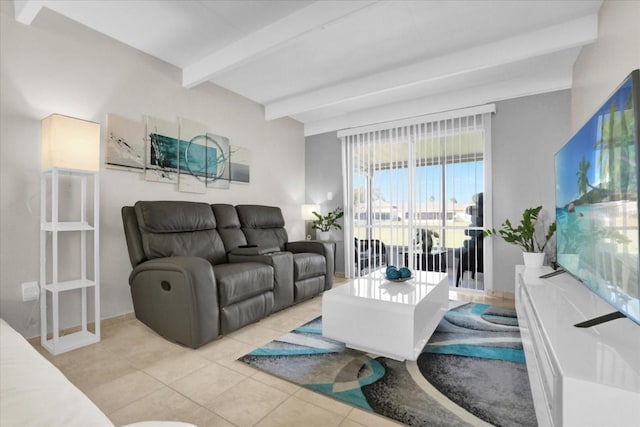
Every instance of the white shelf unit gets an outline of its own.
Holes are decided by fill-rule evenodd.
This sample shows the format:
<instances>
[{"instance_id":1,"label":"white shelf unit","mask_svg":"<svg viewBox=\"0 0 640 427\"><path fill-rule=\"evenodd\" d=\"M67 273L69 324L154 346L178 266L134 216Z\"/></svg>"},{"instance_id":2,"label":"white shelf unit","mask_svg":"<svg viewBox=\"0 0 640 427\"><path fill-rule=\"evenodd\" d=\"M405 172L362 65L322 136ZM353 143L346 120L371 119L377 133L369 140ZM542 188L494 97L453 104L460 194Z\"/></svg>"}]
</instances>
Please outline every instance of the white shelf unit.
<instances>
[{"instance_id":1,"label":"white shelf unit","mask_svg":"<svg viewBox=\"0 0 640 427\"><path fill-rule=\"evenodd\" d=\"M41 177L41 229L40 233L41 345L54 355L59 354L100 341L99 228L99 180L97 172L57 168L43 170ZM78 240L80 246L79 277L69 280L59 280L59 237L61 233L77 235L71 238ZM78 290L80 294L81 320L80 330L61 336L60 313L60 294ZM70 209L66 200L60 200L60 176L65 176L72 180L79 180L79 204L77 214L80 220L66 221L60 219L60 206ZM93 287L94 328L93 332L88 329L88 321L89 291ZM93 263L92 274L88 274L88 257L90 248L87 243L90 232L93 236ZM92 183L93 212L92 219L88 218L88 192ZM48 301L51 301L51 315L52 331L49 337L48 324ZM50 241L51 245L49 252L46 247ZM47 266L50 263L50 273Z\"/></svg>"}]
</instances>

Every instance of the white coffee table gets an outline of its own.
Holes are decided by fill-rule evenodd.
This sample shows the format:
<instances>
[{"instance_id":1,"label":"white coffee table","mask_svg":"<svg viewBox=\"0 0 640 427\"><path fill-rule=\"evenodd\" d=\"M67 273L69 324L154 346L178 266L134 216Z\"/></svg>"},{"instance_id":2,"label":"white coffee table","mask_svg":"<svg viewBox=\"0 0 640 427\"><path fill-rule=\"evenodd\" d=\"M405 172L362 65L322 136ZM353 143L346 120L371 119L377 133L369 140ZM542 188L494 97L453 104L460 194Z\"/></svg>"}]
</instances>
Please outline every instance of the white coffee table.
<instances>
[{"instance_id":1,"label":"white coffee table","mask_svg":"<svg viewBox=\"0 0 640 427\"><path fill-rule=\"evenodd\" d=\"M381 270L325 292L323 296L322 322L323 336L342 342L351 348L398 360L416 360L448 308L448 279L446 273L423 271L415 271L412 279L406 282L396 283L384 279L384 271Z\"/></svg>"}]
</instances>

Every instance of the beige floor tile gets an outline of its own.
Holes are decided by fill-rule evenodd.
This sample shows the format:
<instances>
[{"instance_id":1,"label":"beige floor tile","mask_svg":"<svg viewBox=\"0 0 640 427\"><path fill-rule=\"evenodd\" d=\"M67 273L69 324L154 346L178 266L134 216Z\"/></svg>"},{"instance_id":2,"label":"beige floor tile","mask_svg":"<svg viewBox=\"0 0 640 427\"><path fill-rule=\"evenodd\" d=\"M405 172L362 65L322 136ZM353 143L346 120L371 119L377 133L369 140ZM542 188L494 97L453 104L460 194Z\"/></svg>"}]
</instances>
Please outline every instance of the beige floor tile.
<instances>
[{"instance_id":1,"label":"beige floor tile","mask_svg":"<svg viewBox=\"0 0 640 427\"><path fill-rule=\"evenodd\" d=\"M306 310L313 308L321 308L322 302L322 295L319 295L305 301L295 304L293 307Z\"/></svg>"},{"instance_id":2,"label":"beige floor tile","mask_svg":"<svg viewBox=\"0 0 640 427\"><path fill-rule=\"evenodd\" d=\"M114 336L122 333L122 331L131 328L133 325L142 323L133 317L122 316L120 319L109 322L103 322L101 326L101 337L103 340L112 336ZM133 316L133 313L130 314Z\"/></svg>"},{"instance_id":3,"label":"beige floor tile","mask_svg":"<svg viewBox=\"0 0 640 427\"><path fill-rule=\"evenodd\" d=\"M304 319L296 316L286 310L272 315L267 318L262 320L259 324L266 327L280 331L281 333L285 333L290 331L298 327L304 323Z\"/></svg>"},{"instance_id":4,"label":"beige floor tile","mask_svg":"<svg viewBox=\"0 0 640 427\"><path fill-rule=\"evenodd\" d=\"M348 418L345 418L341 423L339 426L340 427L366 427L365 425L358 423Z\"/></svg>"},{"instance_id":5,"label":"beige floor tile","mask_svg":"<svg viewBox=\"0 0 640 427\"><path fill-rule=\"evenodd\" d=\"M200 424L198 424L198 427L236 427L236 426L228 421L221 417L216 414L214 414L213 418Z\"/></svg>"},{"instance_id":6,"label":"beige floor tile","mask_svg":"<svg viewBox=\"0 0 640 427\"><path fill-rule=\"evenodd\" d=\"M163 387L161 382L146 374L140 371L136 371L88 390L86 394L104 413L109 414Z\"/></svg>"},{"instance_id":7,"label":"beige floor tile","mask_svg":"<svg viewBox=\"0 0 640 427\"><path fill-rule=\"evenodd\" d=\"M88 390L96 387L136 371L135 367L127 361L121 358L107 354L110 358L88 361L79 361L78 365L69 366L61 370L69 380L82 390Z\"/></svg>"},{"instance_id":8,"label":"beige floor tile","mask_svg":"<svg viewBox=\"0 0 640 427\"><path fill-rule=\"evenodd\" d=\"M216 415L168 387L165 386L160 389L113 412L108 416L115 425L122 425L130 423L145 421L180 421L192 423L198 425L203 425L212 421Z\"/></svg>"},{"instance_id":9,"label":"beige floor tile","mask_svg":"<svg viewBox=\"0 0 640 427\"><path fill-rule=\"evenodd\" d=\"M251 377L257 374L259 370L251 366L239 361L235 360L230 360L224 359L226 360L220 360L216 362L221 365L233 370L248 377Z\"/></svg>"},{"instance_id":10,"label":"beige floor tile","mask_svg":"<svg viewBox=\"0 0 640 427\"><path fill-rule=\"evenodd\" d=\"M230 388L244 380L246 376L213 362L211 364L171 383L171 387L202 406L210 407L215 398Z\"/></svg>"},{"instance_id":11,"label":"beige floor tile","mask_svg":"<svg viewBox=\"0 0 640 427\"><path fill-rule=\"evenodd\" d=\"M348 415L353 408L353 407L337 400L301 387L295 395L295 396L308 402L333 412L343 417Z\"/></svg>"},{"instance_id":12,"label":"beige floor tile","mask_svg":"<svg viewBox=\"0 0 640 427\"><path fill-rule=\"evenodd\" d=\"M240 329L229 334L228 337L244 343L256 348L273 340L282 335L281 331L269 328L264 326L259 323L253 323L255 324L248 325Z\"/></svg>"},{"instance_id":13,"label":"beige floor tile","mask_svg":"<svg viewBox=\"0 0 640 427\"><path fill-rule=\"evenodd\" d=\"M252 426L277 407L289 397L289 395L274 388L266 385L250 378L248 378L229 389L223 394L218 396L208 407L218 415L238 426Z\"/></svg>"},{"instance_id":14,"label":"beige floor tile","mask_svg":"<svg viewBox=\"0 0 640 427\"><path fill-rule=\"evenodd\" d=\"M63 371L85 365L90 365L101 362L106 362L114 358L114 357L119 358L119 356L112 354L101 342L70 351L56 356L46 357L57 367Z\"/></svg>"},{"instance_id":15,"label":"beige floor tile","mask_svg":"<svg viewBox=\"0 0 640 427\"><path fill-rule=\"evenodd\" d=\"M322 302L322 295L319 295L298 304L297 305L306 309L313 308L321 308Z\"/></svg>"},{"instance_id":16,"label":"beige floor tile","mask_svg":"<svg viewBox=\"0 0 640 427\"><path fill-rule=\"evenodd\" d=\"M272 387L291 395L297 392L301 387L293 383L279 378L261 371L258 371L252 378L265 384Z\"/></svg>"},{"instance_id":17,"label":"beige floor tile","mask_svg":"<svg viewBox=\"0 0 640 427\"><path fill-rule=\"evenodd\" d=\"M316 318L322 314L322 310L318 308L314 307L293 307L292 315L299 319L299 324L289 330L306 323Z\"/></svg>"},{"instance_id":18,"label":"beige floor tile","mask_svg":"<svg viewBox=\"0 0 640 427\"><path fill-rule=\"evenodd\" d=\"M368 427L396 427L403 424L398 423L394 421L376 414L364 411L360 409L354 408L346 418Z\"/></svg>"},{"instance_id":19,"label":"beige floor tile","mask_svg":"<svg viewBox=\"0 0 640 427\"><path fill-rule=\"evenodd\" d=\"M260 427L291 426L320 427L338 426L342 422L343 417L325 409L321 408L294 396L288 399L265 417L255 426Z\"/></svg>"},{"instance_id":20,"label":"beige floor tile","mask_svg":"<svg viewBox=\"0 0 640 427\"><path fill-rule=\"evenodd\" d=\"M117 344L117 342L126 342L127 339L140 339L149 336L158 336L158 334L153 331L141 322L136 319L133 319L122 324L114 325L105 329L104 333L102 335L102 341L103 343L112 341L112 338L115 342L111 344Z\"/></svg>"},{"instance_id":21,"label":"beige floor tile","mask_svg":"<svg viewBox=\"0 0 640 427\"><path fill-rule=\"evenodd\" d=\"M196 354L205 358L211 361L230 360L234 360L250 352L255 349L255 347L228 337L223 337L219 339L211 342L195 350Z\"/></svg>"},{"instance_id":22,"label":"beige floor tile","mask_svg":"<svg viewBox=\"0 0 640 427\"><path fill-rule=\"evenodd\" d=\"M108 338L103 341L103 345L111 352L125 358L138 369L143 369L161 360L186 351L191 350L171 342L154 333L150 329L134 324L132 330L128 330L121 334Z\"/></svg>"},{"instance_id":23,"label":"beige floor tile","mask_svg":"<svg viewBox=\"0 0 640 427\"><path fill-rule=\"evenodd\" d=\"M192 351L186 351L163 359L142 370L150 375L166 384L168 384L179 379L212 363L212 362L198 355Z\"/></svg>"}]
</instances>

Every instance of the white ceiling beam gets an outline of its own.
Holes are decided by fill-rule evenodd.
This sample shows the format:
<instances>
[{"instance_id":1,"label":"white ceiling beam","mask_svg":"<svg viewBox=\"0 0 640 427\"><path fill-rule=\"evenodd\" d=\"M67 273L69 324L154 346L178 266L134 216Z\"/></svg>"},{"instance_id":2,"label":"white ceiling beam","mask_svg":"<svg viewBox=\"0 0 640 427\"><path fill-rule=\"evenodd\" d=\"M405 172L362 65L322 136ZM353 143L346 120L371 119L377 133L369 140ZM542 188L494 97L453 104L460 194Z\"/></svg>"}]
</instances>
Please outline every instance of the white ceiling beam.
<instances>
[{"instance_id":1,"label":"white ceiling beam","mask_svg":"<svg viewBox=\"0 0 640 427\"><path fill-rule=\"evenodd\" d=\"M293 115L325 107L338 105L352 100L440 80L481 70L517 62L526 59L585 45L597 40L597 15L594 14L568 22L495 42L475 47L419 62L387 72L383 72L318 90L291 97L265 105L265 119L270 120Z\"/></svg>"},{"instance_id":2,"label":"white ceiling beam","mask_svg":"<svg viewBox=\"0 0 640 427\"><path fill-rule=\"evenodd\" d=\"M357 111L328 119L305 123L304 128L304 137L318 134L396 120L491 103L503 100L567 89L571 87L572 77L570 71L561 76L554 73L546 75L524 77L471 88L453 92L449 92L404 102L389 104L364 110Z\"/></svg>"},{"instance_id":3,"label":"white ceiling beam","mask_svg":"<svg viewBox=\"0 0 640 427\"><path fill-rule=\"evenodd\" d=\"M30 25L44 5L45 1L37 0L14 0L14 16L15 20L26 25Z\"/></svg>"},{"instance_id":4,"label":"white ceiling beam","mask_svg":"<svg viewBox=\"0 0 640 427\"><path fill-rule=\"evenodd\" d=\"M218 73L266 53L285 43L289 42L306 33L376 3L376 1L336 1L318 1L283 18L233 43L195 63L183 68L183 86L190 88L211 79Z\"/></svg>"}]
</instances>

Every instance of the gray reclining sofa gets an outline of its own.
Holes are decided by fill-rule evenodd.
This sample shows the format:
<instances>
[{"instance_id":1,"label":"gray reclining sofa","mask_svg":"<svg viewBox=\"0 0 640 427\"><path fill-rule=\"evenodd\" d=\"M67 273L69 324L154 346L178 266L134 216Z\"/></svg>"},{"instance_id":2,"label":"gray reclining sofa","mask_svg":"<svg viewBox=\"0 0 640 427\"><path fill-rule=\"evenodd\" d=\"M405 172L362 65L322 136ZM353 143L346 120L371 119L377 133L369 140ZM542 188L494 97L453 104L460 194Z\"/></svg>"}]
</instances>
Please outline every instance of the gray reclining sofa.
<instances>
[{"instance_id":1,"label":"gray reclining sofa","mask_svg":"<svg viewBox=\"0 0 640 427\"><path fill-rule=\"evenodd\" d=\"M214 339L265 317L272 313L314 296L333 287L334 247L332 243L313 241L289 242L281 210L275 206L210 204L180 201L141 201L132 206L122 207L122 216L130 260L133 267L129 280L135 314L138 319L167 339L196 348Z\"/></svg>"}]
</instances>

